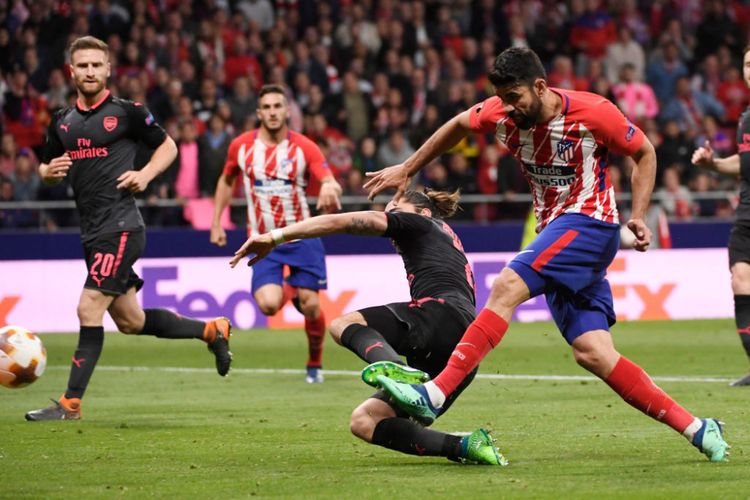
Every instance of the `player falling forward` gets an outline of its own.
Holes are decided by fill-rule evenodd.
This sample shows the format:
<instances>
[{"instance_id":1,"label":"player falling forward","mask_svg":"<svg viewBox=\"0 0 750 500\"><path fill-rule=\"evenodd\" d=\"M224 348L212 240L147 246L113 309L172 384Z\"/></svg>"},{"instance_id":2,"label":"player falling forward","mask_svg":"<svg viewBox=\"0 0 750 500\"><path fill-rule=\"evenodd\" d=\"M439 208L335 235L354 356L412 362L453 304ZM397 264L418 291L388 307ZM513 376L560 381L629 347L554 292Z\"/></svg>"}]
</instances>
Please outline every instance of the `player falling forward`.
<instances>
[{"instance_id":1,"label":"player falling forward","mask_svg":"<svg viewBox=\"0 0 750 500\"><path fill-rule=\"evenodd\" d=\"M655 150L643 133L628 121L610 101L595 94L548 88L545 71L535 52L525 48L509 48L497 57L489 76L497 94L448 121L405 162L374 173L366 185L372 196L391 186L403 190L417 171L471 132L494 133L522 163L534 197L538 236L504 268L493 284L488 301L457 346L445 369L427 384L406 384L380 377L381 385L408 413L427 422L435 418L446 399L487 354L500 342L516 307L533 297L544 293L553 318L579 364L603 380L630 405L679 432L714 462L724 460L730 448L723 438L721 424L715 419L697 419L656 385L644 370L616 351L608 328L615 322L611 289L604 276L619 247L618 215L607 167L608 150L632 157L635 162L632 178L633 193L632 217L626 225L635 234L635 250L646 251L652 235L643 220L653 187L656 167Z\"/></svg>"},{"instance_id":2,"label":"player falling forward","mask_svg":"<svg viewBox=\"0 0 750 500\"><path fill-rule=\"evenodd\" d=\"M409 281L412 301L362 309L332 320L330 327L332 338L372 365L363 374L363 381L377 387L377 378L389 373L406 382L425 381L444 367L463 332L475 316L474 280L460 241L443 219L455 214L460 195L434 191L422 192L410 190L388 204L385 213L368 211L319 216L259 235L251 236L230 261L233 268L245 255L252 254L248 265L256 265L284 241L314 238L337 233L390 237L402 258ZM411 420L380 390L353 410L350 426L352 433L365 441L408 454L447 457L453 460L504 466L507 462L498 452L489 433L482 429L463 437L427 429ZM475 376L475 368L446 400L439 413L443 414ZM402 365L401 356L405 356L410 366Z\"/></svg>"},{"instance_id":3,"label":"player falling forward","mask_svg":"<svg viewBox=\"0 0 750 500\"><path fill-rule=\"evenodd\" d=\"M714 158L714 152L709 142L694 152L692 158L692 163L698 166L736 177L741 181L740 201L736 211L736 219L731 234L728 247L732 289L734 297L735 320L738 334L748 359L750 359L750 106L740 117L737 133L738 153L726 158ZM750 44L743 52L743 76L746 84L750 89ZM729 385L736 387L750 386L750 372Z\"/></svg>"},{"instance_id":4,"label":"player falling forward","mask_svg":"<svg viewBox=\"0 0 750 500\"><path fill-rule=\"evenodd\" d=\"M248 234L259 234L309 218L310 211L304 194L308 175L314 176L321 184L317 208L327 213L341 209L339 199L341 188L331 173L322 153L316 144L306 137L288 129L289 108L282 86L266 85L259 91L257 115L260 128L242 134L233 140L229 148L223 174L219 178L215 194L215 208L210 237L211 242L219 246L227 245L226 233L221 226L221 214L230 202L235 179L241 175L247 199ZM276 314L290 298L305 318L305 330L308 340L307 383L323 383L322 364L323 343L325 332L325 318L320 305L319 290L327 288L324 248L319 238L305 241L292 242L275 249L267 259L253 270L251 288L253 296L262 313L268 316ZM284 267L290 270L289 278L284 278Z\"/></svg>"},{"instance_id":5,"label":"player falling forward","mask_svg":"<svg viewBox=\"0 0 750 500\"><path fill-rule=\"evenodd\" d=\"M135 294L144 283L131 267L143 253L145 242L144 225L133 195L144 190L150 181L166 169L176 157L176 144L155 121L147 109L141 104L111 96L106 84L110 71L108 46L101 40L88 36L76 39L70 47L71 66L78 97L76 106L57 112L49 127L38 173L45 183L57 183L67 176L73 189L81 223L81 235L88 272L77 310L80 323L79 343L73 357L67 390L52 406L26 413L26 420L65 420L81 418L81 400L102 350L104 337L103 316L108 311L121 333L156 336L162 338L194 338L203 340L216 357L216 369L222 377L229 371L231 360L228 341L231 327L227 318L218 318L207 323L182 317L164 309L141 309ZM140 170L132 170L138 141L155 149L148 163Z\"/></svg>"}]
</instances>

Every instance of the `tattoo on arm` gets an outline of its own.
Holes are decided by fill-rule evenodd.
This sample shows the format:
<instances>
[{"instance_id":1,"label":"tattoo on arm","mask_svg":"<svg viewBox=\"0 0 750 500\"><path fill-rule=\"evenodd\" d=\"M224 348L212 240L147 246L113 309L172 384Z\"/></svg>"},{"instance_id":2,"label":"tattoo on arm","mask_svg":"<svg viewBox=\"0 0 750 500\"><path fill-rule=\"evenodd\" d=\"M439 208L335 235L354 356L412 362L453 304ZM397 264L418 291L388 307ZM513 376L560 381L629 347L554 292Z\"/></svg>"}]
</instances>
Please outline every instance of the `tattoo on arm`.
<instances>
[{"instance_id":1,"label":"tattoo on arm","mask_svg":"<svg viewBox=\"0 0 750 500\"><path fill-rule=\"evenodd\" d=\"M383 233L383 231L379 229L373 221L366 217L357 216L353 216L347 225L346 232L359 235L379 235Z\"/></svg>"}]
</instances>

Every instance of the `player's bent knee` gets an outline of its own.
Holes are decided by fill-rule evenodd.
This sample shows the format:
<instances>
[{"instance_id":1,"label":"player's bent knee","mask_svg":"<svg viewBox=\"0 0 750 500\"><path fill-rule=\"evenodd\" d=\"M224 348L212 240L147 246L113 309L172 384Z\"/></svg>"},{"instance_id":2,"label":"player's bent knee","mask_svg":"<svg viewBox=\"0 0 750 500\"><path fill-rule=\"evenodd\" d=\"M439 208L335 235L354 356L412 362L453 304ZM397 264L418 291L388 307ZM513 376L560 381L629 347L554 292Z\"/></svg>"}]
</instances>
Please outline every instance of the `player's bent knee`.
<instances>
[{"instance_id":1,"label":"player's bent knee","mask_svg":"<svg viewBox=\"0 0 750 500\"><path fill-rule=\"evenodd\" d=\"M329 329L330 335L337 344L341 344L341 337L345 329L352 323L344 317L337 317L330 322Z\"/></svg>"},{"instance_id":2,"label":"player's bent knee","mask_svg":"<svg viewBox=\"0 0 750 500\"><path fill-rule=\"evenodd\" d=\"M135 335L139 333L142 329L142 325L137 324L137 322L131 320L126 318L119 318L115 319L113 318L117 327L119 332L129 335Z\"/></svg>"},{"instance_id":3,"label":"player's bent knee","mask_svg":"<svg viewBox=\"0 0 750 500\"><path fill-rule=\"evenodd\" d=\"M353 410L350 419L350 429L353 435L367 442L371 442L375 426L375 421L367 410L361 406Z\"/></svg>"},{"instance_id":4,"label":"player's bent knee","mask_svg":"<svg viewBox=\"0 0 750 500\"><path fill-rule=\"evenodd\" d=\"M260 300L255 300L262 314L266 316L273 316L279 311L280 307L278 304L267 302Z\"/></svg>"}]
</instances>

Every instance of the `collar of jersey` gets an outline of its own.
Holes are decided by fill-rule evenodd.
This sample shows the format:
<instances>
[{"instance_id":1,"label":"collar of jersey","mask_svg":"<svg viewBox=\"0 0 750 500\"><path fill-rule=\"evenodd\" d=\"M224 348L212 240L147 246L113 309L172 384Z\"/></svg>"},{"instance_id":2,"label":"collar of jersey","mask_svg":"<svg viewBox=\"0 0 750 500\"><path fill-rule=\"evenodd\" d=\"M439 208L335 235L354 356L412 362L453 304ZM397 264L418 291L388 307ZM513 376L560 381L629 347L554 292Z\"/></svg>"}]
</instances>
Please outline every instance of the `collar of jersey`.
<instances>
[{"instance_id":1,"label":"collar of jersey","mask_svg":"<svg viewBox=\"0 0 750 500\"><path fill-rule=\"evenodd\" d=\"M107 89L102 98L93 105L88 109L84 109L81 105L79 97L76 101L76 106L79 112L86 113L95 111L101 105L108 99L110 95L110 91Z\"/></svg>"}]
</instances>

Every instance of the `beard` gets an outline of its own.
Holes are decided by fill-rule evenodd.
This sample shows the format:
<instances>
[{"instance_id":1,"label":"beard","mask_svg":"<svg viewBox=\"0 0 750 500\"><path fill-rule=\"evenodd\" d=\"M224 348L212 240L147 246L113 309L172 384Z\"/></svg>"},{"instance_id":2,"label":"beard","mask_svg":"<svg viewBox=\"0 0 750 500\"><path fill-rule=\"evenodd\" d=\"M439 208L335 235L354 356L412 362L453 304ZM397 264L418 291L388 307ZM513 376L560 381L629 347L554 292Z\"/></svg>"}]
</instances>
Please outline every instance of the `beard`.
<instances>
[{"instance_id":1,"label":"beard","mask_svg":"<svg viewBox=\"0 0 750 500\"><path fill-rule=\"evenodd\" d=\"M509 114L510 117L517 126L522 129L528 129L533 127L539 120L541 116L542 104L542 100L538 96L534 95L530 109L526 112L521 112L516 109Z\"/></svg>"},{"instance_id":2,"label":"beard","mask_svg":"<svg viewBox=\"0 0 750 500\"><path fill-rule=\"evenodd\" d=\"M105 85L105 81L88 82L84 80L78 82L76 86L79 93L86 97L92 97L97 95L104 89Z\"/></svg>"}]
</instances>

